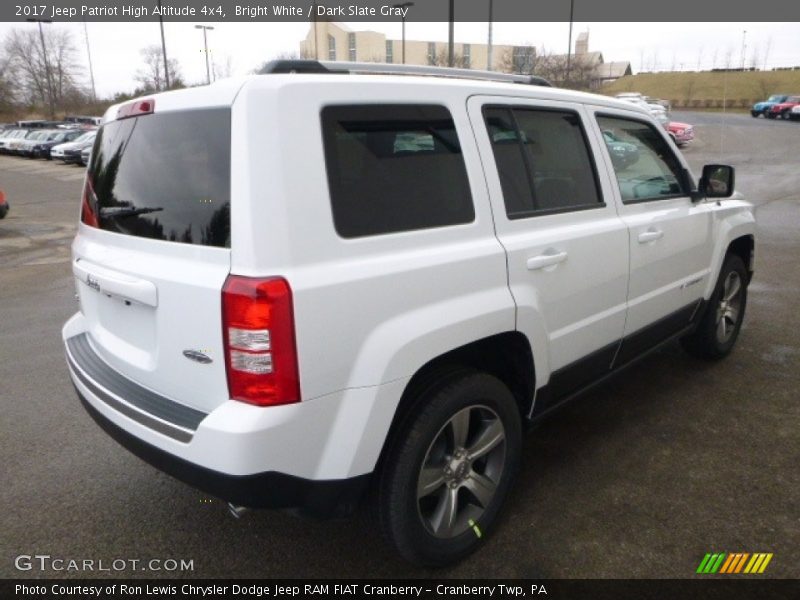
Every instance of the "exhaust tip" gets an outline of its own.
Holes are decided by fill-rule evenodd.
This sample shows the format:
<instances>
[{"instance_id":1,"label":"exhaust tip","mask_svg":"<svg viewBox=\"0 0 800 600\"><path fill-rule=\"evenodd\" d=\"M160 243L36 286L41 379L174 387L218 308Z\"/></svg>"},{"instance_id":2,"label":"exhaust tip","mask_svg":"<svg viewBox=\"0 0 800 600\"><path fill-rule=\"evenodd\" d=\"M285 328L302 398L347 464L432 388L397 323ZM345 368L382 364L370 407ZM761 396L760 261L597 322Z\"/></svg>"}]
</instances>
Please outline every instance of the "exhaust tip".
<instances>
[{"instance_id":1,"label":"exhaust tip","mask_svg":"<svg viewBox=\"0 0 800 600\"><path fill-rule=\"evenodd\" d=\"M239 519L247 512L250 510L247 507L236 505L230 502L227 504L228 510L232 517Z\"/></svg>"}]
</instances>

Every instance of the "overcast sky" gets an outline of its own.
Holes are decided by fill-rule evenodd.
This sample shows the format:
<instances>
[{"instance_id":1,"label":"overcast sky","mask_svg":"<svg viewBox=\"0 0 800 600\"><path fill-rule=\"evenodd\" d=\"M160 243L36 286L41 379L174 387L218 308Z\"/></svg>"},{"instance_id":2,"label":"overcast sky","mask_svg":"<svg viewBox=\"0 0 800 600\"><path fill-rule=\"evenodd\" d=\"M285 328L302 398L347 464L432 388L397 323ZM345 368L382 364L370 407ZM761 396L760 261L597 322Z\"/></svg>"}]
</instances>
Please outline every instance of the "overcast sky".
<instances>
[{"instance_id":1,"label":"overcast sky","mask_svg":"<svg viewBox=\"0 0 800 600\"><path fill-rule=\"evenodd\" d=\"M767 63L768 67L800 65L800 23L574 23L573 40L580 31L590 30L589 50L602 52L606 61L628 60L634 71L658 69L696 69L699 61L702 68L723 67L729 52L732 66L741 65L744 36L746 63L749 67L756 52L759 66L763 66L768 45ZM134 74L141 65L140 49L150 44L160 44L159 23L89 23L87 27L98 95L107 96L119 91L131 91L136 85ZM230 60L234 75L246 74L262 62L284 52L296 52L309 27L309 23L212 23L216 30L208 32L210 50L215 61L222 64ZM179 61L184 78L190 83L204 82L205 76L202 31L194 29L194 23L166 22L165 29L168 56ZM559 54L567 51L568 23L494 23L494 43L515 45L530 44ZM447 23L412 23L406 24L406 38L410 40L447 41ZM455 23L455 42L487 43L487 23ZM353 30L368 29L384 33L390 38L401 39L400 22L350 23ZM77 45L81 62L87 65L83 23L59 23L44 26L70 30ZM33 23L0 23L0 41L11 28L31 28ZM84 74L88 84L88 66Z\"/></svg>"}]
</instances>

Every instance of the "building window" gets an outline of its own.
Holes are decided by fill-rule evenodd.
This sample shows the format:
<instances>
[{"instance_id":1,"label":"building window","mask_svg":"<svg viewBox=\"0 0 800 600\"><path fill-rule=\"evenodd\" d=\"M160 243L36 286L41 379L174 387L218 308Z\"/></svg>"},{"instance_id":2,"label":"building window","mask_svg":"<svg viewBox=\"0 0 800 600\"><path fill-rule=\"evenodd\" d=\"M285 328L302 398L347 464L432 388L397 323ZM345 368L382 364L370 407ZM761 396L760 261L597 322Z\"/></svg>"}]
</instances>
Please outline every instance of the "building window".
<instances>
[{"instance_id":1,"label":"building window","mask_svg":"<svg viewBox=\"0 0 800 600\"><path fill-rule=\"evenodd\" d=\"M393 43L391 40L387 40L386 43L386 63L393 63Z\"/></svg>"},{"instance_id":2,"label":"building window","mask_svg":"<svg viewBox=\"0 0 800 600\"><path fill-rule=\"evenodd\" d=\"M356 34L352 32L348 34L349 58L350 61L356 61Z\"/></svg>"},{"instance_id":3,"label":"building window","mask_svg":"<svg viewBox=\"0 0 800 600\"><path fill-rule=\"evenodd\" d=\"M513 49L513 72L518 73L530 73L533 69L534 64L535 48L528 46L515 46Z\"/></svg>"},{"instance_id":4,"label":"building window","mask_svg":"<svg viewBox=\"0 0 800 600\"><path fill-rule=\"evenodd\" d=\"M436 44L433 42L428 42L428 50L427 59L429 65L436 65Z\"/></svg>"},{"instance_id":5,"label":"building window","mask_svg":"<svg viewBox=\"0 0 800 600\"><path fill-rule=\"evenodd\" d=\"M463 62L463 68L471 68L471 44L462 44Z\"/></svg>"},{"instance_id":6,"label":"building window","mask_svg":"<svg viewBox=\"0 0 800 600\"><path fill-rule=\"evenodd\" d=\"M336 40L332 35L328 35L328 56L329 60L336 61Z\"/></svg>"}]
</instances>

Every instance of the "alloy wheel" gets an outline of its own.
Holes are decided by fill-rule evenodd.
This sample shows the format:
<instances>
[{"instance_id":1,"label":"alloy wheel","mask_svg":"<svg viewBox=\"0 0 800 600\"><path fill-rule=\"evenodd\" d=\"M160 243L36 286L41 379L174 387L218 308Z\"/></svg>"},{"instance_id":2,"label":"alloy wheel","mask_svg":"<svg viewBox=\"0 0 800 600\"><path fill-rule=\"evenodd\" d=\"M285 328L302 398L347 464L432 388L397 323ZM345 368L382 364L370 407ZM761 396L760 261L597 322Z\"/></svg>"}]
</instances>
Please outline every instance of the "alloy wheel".
<instances>
[{"instance_id":1,"label":"alloy wheel","mask_svg":"<svg viewBox=\"0 0 800 600\"><path fill-rule=\"evenodd\" d=\"M493 500L502 476L505 462L506 436L503 423L495 411L483 405L472 405L456 412L439 431L428 449L420 470L417 487L417 504L419 514L426 529L435 537L449 539L457 536L472 528Z\"/></svg>"},{"instance_id":2,"label":"alloy wheel","mask_svg":"<svg viewBox=\"0 0 800 600\"><path fill-rule=\"evenodd\" d=\"M744 289L740 275L735 271L730 271L725 279L723 286L722 294L717 308L716 327L717 340L723 344L729 341L735 330L738 322L741 309L742 299L742 293Z\"/></svg>"}]
</instances>

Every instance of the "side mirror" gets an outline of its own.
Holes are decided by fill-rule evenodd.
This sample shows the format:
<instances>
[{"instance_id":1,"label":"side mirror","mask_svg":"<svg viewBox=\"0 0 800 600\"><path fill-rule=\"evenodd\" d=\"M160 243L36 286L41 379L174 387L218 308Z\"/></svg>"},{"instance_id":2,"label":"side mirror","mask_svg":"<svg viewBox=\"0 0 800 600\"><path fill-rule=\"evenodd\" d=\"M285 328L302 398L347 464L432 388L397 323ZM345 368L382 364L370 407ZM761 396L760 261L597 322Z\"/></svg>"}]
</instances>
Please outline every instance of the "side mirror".
<instances>
[{"instance_id":1,"label":"side mirror","mask_svg":"<svg viewBox=\"0 0 800 600\"><path fill-rule=\"evenodd\" d=\"M712 164L703 166L702 176L699 182L696 199L709 198L727 198L733 195L735 179L735 171L733 166Z\"/></svg>"}]
</instances>

